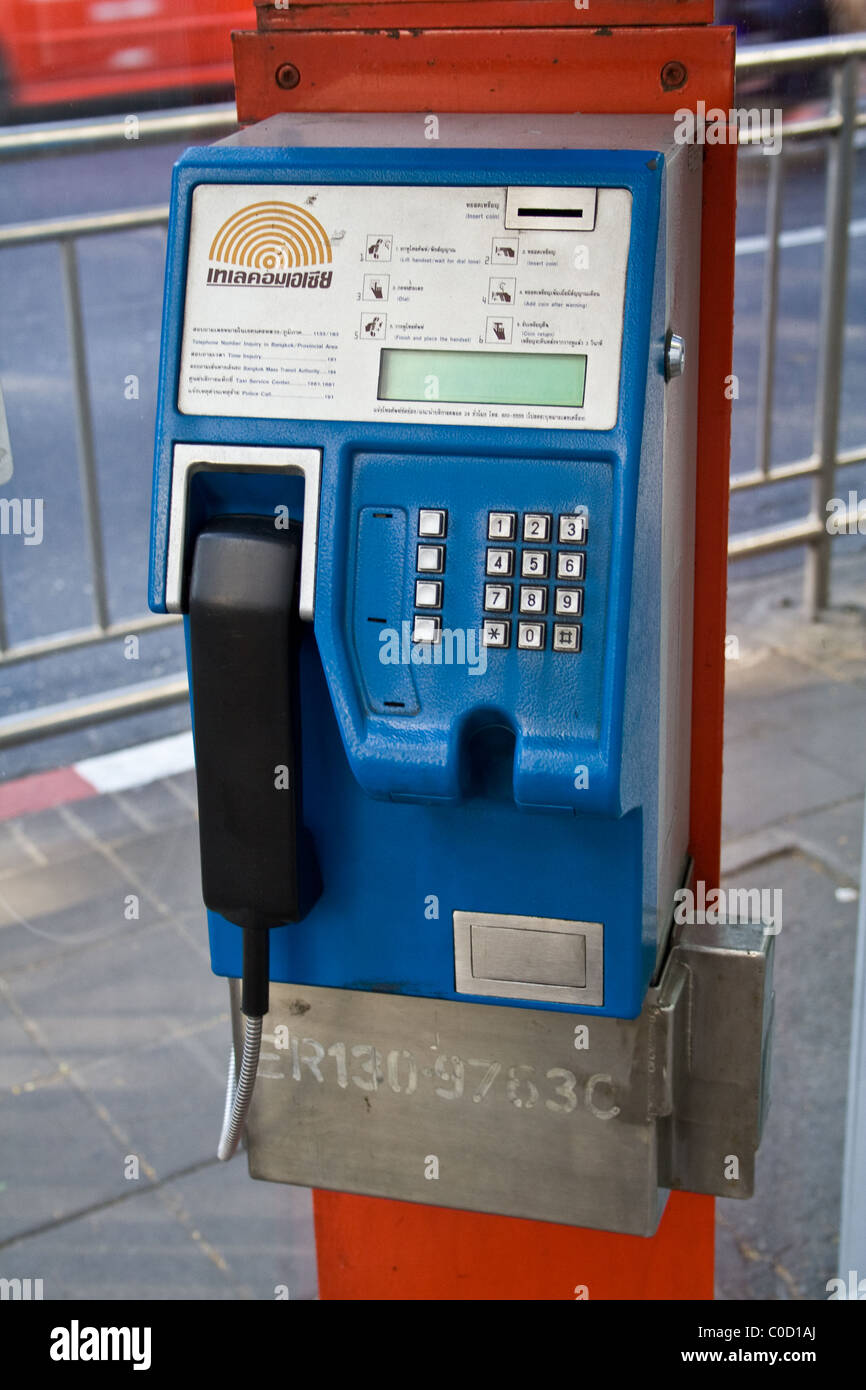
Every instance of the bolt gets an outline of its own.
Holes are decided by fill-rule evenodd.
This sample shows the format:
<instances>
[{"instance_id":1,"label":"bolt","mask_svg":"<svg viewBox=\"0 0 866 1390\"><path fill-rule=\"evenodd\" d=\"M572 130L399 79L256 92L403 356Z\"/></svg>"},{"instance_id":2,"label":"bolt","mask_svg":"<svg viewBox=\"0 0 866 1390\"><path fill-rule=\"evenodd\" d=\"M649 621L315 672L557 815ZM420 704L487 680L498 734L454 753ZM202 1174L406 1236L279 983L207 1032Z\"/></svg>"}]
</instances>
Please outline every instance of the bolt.
<instances>
[{"instance_id":1,"label":"bolt","mask_svg":"<svg viewBox=\"0 0 866 1390\"><path fill-rule=\"evenodd\" d=\"M661 70L660 79L663 89L669 91L680 89L686 84L688 73L687 67L682 62L675 60L666 63Z\"/></svg>"},{"instance_id":2,"label":"bolt","mask_svg":"<svg viewBox=\"0 0 866 1390\"><path fill-rule=\"evenodd\" d=\"M301 78L299 70L294 64L288 63L284 63L279 66L275 73L275 80L277 85L284 90L291 90L299 85Z\"/></svg>"}]
</instances>

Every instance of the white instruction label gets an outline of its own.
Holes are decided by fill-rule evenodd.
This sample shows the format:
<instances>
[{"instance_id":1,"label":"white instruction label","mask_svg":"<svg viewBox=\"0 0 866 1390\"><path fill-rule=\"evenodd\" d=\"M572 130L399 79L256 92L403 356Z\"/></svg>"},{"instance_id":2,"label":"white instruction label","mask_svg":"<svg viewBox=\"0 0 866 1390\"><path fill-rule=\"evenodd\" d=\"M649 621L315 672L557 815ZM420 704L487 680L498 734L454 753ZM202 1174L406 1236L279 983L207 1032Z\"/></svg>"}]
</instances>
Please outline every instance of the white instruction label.
<instances>
[{"instance_id":1,"label":"white instruction label","mask_svg":"<svg viewBox=\"0 0 866 1390\"><path fill-rule=\"evenodd\" d=\"M543 428L609 429L616 425L632 195L624 189L587 190L582 223L574 191L551 188L548 211L538 189L526 191L528 226L506 226L506 188L225 184L197 186L193 200L178 402L185 414L313 420L384 421ZM511 190L509 222L519 215L521 190Z\"/></svg>"}]
</instances>

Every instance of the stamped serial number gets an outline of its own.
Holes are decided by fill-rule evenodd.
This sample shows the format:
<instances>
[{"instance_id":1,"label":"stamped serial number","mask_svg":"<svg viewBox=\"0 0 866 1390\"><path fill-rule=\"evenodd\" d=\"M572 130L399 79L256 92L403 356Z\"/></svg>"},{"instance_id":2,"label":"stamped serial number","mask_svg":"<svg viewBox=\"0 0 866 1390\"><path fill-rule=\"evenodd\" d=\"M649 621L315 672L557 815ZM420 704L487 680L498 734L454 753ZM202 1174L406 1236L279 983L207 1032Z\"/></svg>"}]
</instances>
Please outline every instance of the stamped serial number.
<instances>
[{"instance_id":1,"label":"stamped serial number","mask_svg":"<svg viewBox=\"0 0 866 1390\"><path fill-rule=\"evenodd\" d=\"M441 1050L420 1060L406 1047L384 1051L371 1044L336 1041L327 1047L313 1037L294 1035L286 1025L278 1025L264 1040L273 1043L274 1051L263 1052L259 1072L261 1079L302 1081L311 1079L318 1084L335 1084L344 1090L354 1087L367 1093L385 1089L396 1095L410 1096L425 1089L444 1102L483 1103L489 1096L500 1097L519 1110L545 1109L555 1113L570 1114L582 1105L600 1120L613 1119L621 1109L613 1102L614 1084L611 1075L598 1073L582 1079L564 1067L539 1068L526 1064L507 1065L491 1058L463 1058Z\"/></svg>"}]
</instances>

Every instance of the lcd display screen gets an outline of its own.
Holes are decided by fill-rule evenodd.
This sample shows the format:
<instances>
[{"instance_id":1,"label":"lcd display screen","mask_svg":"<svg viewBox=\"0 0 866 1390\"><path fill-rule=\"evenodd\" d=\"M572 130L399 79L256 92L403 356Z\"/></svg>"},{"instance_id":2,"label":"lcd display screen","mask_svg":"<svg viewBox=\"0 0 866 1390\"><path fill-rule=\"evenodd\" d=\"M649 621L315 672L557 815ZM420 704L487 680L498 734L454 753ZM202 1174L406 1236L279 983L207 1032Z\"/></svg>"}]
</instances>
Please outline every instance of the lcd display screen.
<instances>
[{"instance_id":1,"label":"lcd display screen","mask_svg":"<svg viewBox=\"0 0 866 1390\"><path fill-rule=\"evenodd\" d=\"M465 404L511 405L582 408L584 404L587 362L587 355L514 352L407 349L386 349L381 352L378 386L378 400L415 402L436 401Z\"/></svg>"}]
</instances>

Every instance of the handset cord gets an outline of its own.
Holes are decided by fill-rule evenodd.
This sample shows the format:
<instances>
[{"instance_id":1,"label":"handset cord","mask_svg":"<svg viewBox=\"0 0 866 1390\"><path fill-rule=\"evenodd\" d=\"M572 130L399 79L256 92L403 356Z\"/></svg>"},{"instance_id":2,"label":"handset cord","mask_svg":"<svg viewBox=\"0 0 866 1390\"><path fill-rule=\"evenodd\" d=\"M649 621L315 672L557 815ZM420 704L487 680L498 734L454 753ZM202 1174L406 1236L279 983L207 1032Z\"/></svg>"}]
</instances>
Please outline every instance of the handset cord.
<instances>
[{"instance_id":1,"label":"handset cord","mask_svg":"<svg viewBox=\"0 0 866 1390\"><path fill-rule=\"evenodd\" d=\"M268 1013L269 993L269 930L260 926L244 928L243 972L241 1010L246 1019L239 1076L237 1070L235 1047L230 1049L224 1113L217 1153L218 1160L229 1161L235 1153L245 1128L254 1089L259 1060L264 1016Z\"/></svg>"}]
</instances>

